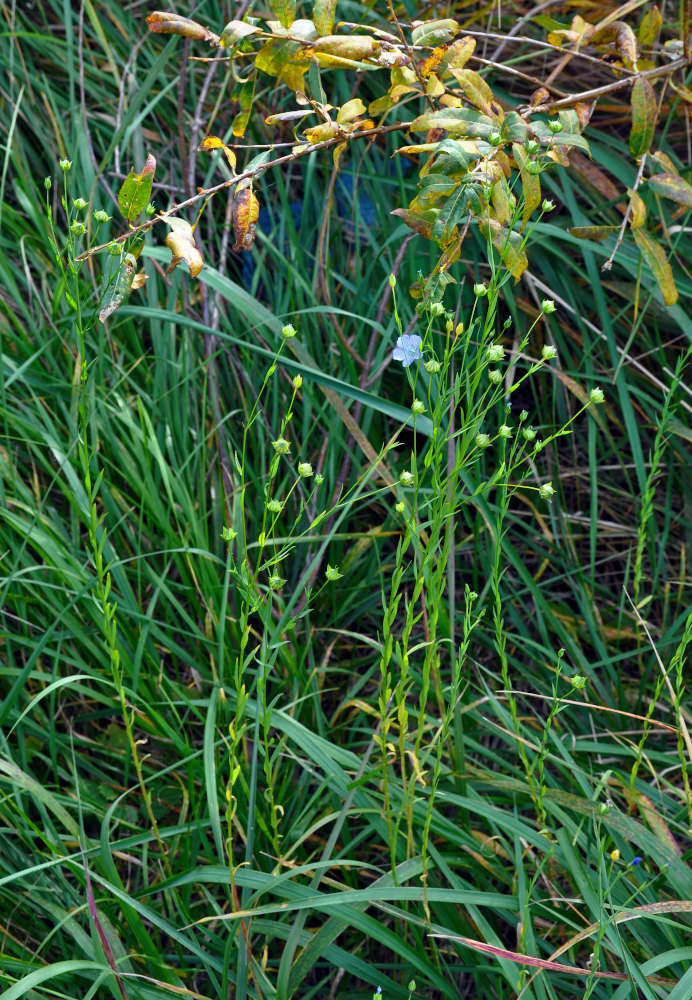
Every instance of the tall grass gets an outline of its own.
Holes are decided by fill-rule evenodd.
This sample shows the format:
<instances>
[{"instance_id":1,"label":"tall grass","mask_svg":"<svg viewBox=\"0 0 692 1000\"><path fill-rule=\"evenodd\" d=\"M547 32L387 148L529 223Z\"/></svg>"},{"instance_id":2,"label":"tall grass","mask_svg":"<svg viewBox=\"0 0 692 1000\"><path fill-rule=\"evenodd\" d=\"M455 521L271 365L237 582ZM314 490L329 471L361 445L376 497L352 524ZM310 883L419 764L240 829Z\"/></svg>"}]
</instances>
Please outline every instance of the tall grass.
<instances>
[{"instance_id":1,"label":"tall grass","mask_svg":"<svg viewBox=\"0 0 692 1000\"><path fill-rule=\"evenodd\" d=\"M2 641L0 727L0 977L7 997L370 997L379 986L387 998L513 997L686 997L690 978L689 640L690 448L688 219L672 235L680 303L666 310L627 243L605 278L599 268L609 250L575 240L567 229L618 211L573 171L544 175L557 209L534 224L528 274L514 286L481 239L467 244L447 314L417 316L406 289L429 264L429 251L388 213L412 197L416 182L385 142L343 162L346 186L331 187L331 162L314 155L293 170L267 175L254 269L229 253L223 234L228 204L213 201L203 222L206 264L198 282L161 272L169 253L150 243L142 254L149 281L104 326L91 320L108 275L98 260L76 268L61 200L60 157L72 160L66 206L77 196L110 214L124 173L153 151L167 183L153 194L158 205L213 176L191 138L196 108L228 125L222 73L204 99L205 65L180 62L181 42L144 38L138 9L50 4L3 9L8 28L0 42L6 85L0 264L2 356L0 570ZM598 169L628 183L621 139L597 121L588 137ZM390 359L397 339L408 330L423 338L424 356L407 369ZM684 150L672 106L663 146L684 171ZM217 8L201 3L194 17L217 24ZM586 405L597 386L605 391L605 406Z\"/></svg>"}]
</instances>

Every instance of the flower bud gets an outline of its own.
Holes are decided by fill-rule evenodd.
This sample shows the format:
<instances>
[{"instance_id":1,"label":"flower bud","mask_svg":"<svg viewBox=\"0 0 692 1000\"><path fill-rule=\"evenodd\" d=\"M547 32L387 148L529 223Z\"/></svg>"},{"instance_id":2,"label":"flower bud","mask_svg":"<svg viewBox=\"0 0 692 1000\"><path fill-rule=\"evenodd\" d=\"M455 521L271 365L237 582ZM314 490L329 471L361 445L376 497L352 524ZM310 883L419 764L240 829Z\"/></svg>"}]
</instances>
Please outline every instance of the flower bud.
<instances>
[{"instance_id":1,"label":"flower bud","mask_svg":"<svg viewBox=\"0 0 692 1000\"><path fill-rule=\"evenodd\" d=\"M509 425L503 424L498 430L498 435L502 438L507 439L511 438L512 434L512 429Z\"/></svg>"},{"instance_id":2,"label":"flower bud","mask_svg":"<svg viewBox=\"0 0 692 1000\"><path fill-rule=\"evenodd\" d=\"M288 454L290 450L290 444L287 440L281 437L276 440L271 442L272 446L277 454L282 455Z\"/></svg>"},{"instance_id":3,"label":"flower bud","mask_svg":"<svg viewBox=\"0 0 692 1000\"><path fill-rule=\"evenodd\" d=\"M276 499L270 499L267 504L267 509L272 513L279 513L283 510L284 503Z\"/></svg>"},{"instance_id":4,"label":"flower bud","mask_svg":"<svg viewBox=\"0 0 692 1000\"><path fill-rule=\"evenodd\" d=\"M284 339L290 339L296 335L296 331L292 324L287 324L282 327L281 333Z\"/></svg>"},{"instance_id":5,"label":"flower bud","mask_svg":"<svg viewBox=\"0 0 692 1000\"><path fill-rule=\"evenodd\" d=\"M50 176L48 176L44 178L44 187L47 191L51 189L52 185L52 180Z\"/></svg>"},{"instance_id":6,"label":"flower bud","mask_svg":"<svg viewBox=\"0 0 692 1000\"><path fill-rule=\"evenodd\" d=\"M400 501L395 505L395 509L397 513L402 514L405 512L405 505L404 503Z\"/></svg>"},{"instance_id":7,"label":"flower bud","mask_svg":"<svg viewBox=\"0 0 692 1000\"><path fill-rule=\"evenodd\" d=\"M478 297L484 297L487 293L488 290L486 285L483 283L474 283L473 290L474 294Z\"/></svg>"},{"instance_id":8,"label":"flower bud","mask_svg":"<svg viewBox=\"0 0 692 1000\"><path fill-rule=\"evenodd\" d=\"M70 230L73 235L78 236L84 235L86 232L86 228L84 224L77 221L73 221L70 226Z\"/></svg>"},{"instance_id":9,"label":"flower bud","mask_svg":"<svg viewBox=\"0 0 692 1000\"><path fill-rule=\"evenodd\" d=\"M614 850L610 852L610 859L615 862L619 860L620 856L620 852L619 849L614 849Z\"/></svg>"},{"instance_id":10,"label":"flower bud","mask_svg":"<svg viewBox=\"0 0 692 1000\"><path fill-rule=\"evenodd\" d=\"M500 343L489 346L486 352L486 357L489 362L496 363L502 360L505 354L505 349Z\"/></svg>"},{"instance_id":11,"label":"flower bud","mask_svg":"<svg viewBox=\"0 0 692 1000\"><path fill-rule=\"evenodd\" d=\"M542 211L546 213L552 212L554 210L555 206L551 199L544 199L542 203Z\"/></svg>"},{"instance_id":12,"label":"flower bud","mask_svg":"<svg viewBox=\"0 0 692 1000\"><path fill-rule=\"evenodd\" d=\"M303 380L301 375L297 375L293 378L292 383L295 389L298 390L302 385Z\"/></svg>"},{"instance_id":13,"label":"flower bud","mask_svg":"<svg viewBox=\"0 0 692 1000\"><path fill-rule=\"evenodd\" d=\"M408 471L403 471L399 477L399 481L403 486L408 487L412 486L414 482L414 477L412 473Z\"/></svg>"},{"instance_id":14,"label":"flower bud","mask_svg":"<svg viewBox=\"0 0 692 1000\"><path fill-rule=\"evenodd\" d=\"M61 159L59 162L59 167L62 172L66 174L71 170L72 166L72 162L67 159Z\"/></svg>"},{"instance_id":15,"label":"flower bud","mask_svg":"<svg viewBox=\"0 0 692 1000\"><path fill-rule=\"evenodd\" d=\"M490 445L491 441L490 437L487 433L479 432L476 436L475 441L476 445L480 448L486 448Z\"/></svg>"},{"instance_id":16,"label":"flower bud","mask_svg":"<svg viewBox=\"0 0 692 1000\"><path fill-rule=\"evenodd\" d=\"M526 152L531 155L535 154L539 151L540 147L539 143L534 139L529 139L525 145Z\"/></svg>"},{"instance_id":17,"label":"flower bud","mask_svg":"<svg viewBox=\"0 0 692 1000\"><path fill-rule=\"evenodd\" d=\"M156 209L154 203L148 203L145 210L145 215L150 217L156 213Z\"/></svg>"},{"instance_id":18,"label":"flower bud","mask_svg":"<svg viewBox=\"0 0 692 1000\"><path fill-rule=\"evenodd\" d=\"M519 418L520 422L525 422L528 417L528 411L524 409L520 413Z\"/></svg>"},{"instance_id":19,"label":"flower bud","mask_svg":"<svg viewBox=\"0 0 692 1000\"><path fill-rule=\"evenodd\" d=\"M324 477L323 475L319 473L315 475L314 481L317 486L320 486L324 481Z\"/></svg>"},{"instance_id":20,"label":"flower bud","mask_svg":"<svg viewBox=\"0 0 692 1000\"><path fill-rule=\"evenodd\" d=\"M557 350L555 346L549 345L545 345L542 349L541 355L543 361L553 360L557 358Z\"/></svg>"},{"instance_id":21,"label":"flower bud","mask_svg":"<svg viewBox=\"0 0 692 1000\"><path fill-rule=\"evenodd\" d=\"M502 380L502 374L498 369L489 370L488 375L489 381L494 385L498 385Z\"/></svg>"},{"instance_id":22,"label":"flower bud","mask_svg":"<svg viewBox=\"0 0 692 1000\"><path fill-rule=\"evenodd\" d=\"M426 362L424 366L427 372L432 375L437 373L441 370L441 366L440 362L435 359L431 359Z\"/></svg>"},{"instance_id":23,"label":"flower bud","mask_svg":"<svg viewBox=\"0 0 692 1000\"><path fill-rule=\"evenodd\" d=\"M546 299L542 301L541 305L541 309L544 314L550 314L556 312L556 307L554 301Z\"/></svg>"},{"instance_id":24,"label":"flower bud","mask_svg":"<svg viewBox=\"0 0 692 1000\"><path fill-rule=\"evenodd\" d=\"M555 492L550 482L541 485L538 491L541 499L547 500L551 499Z\"/></svg>"},{"instance_id":25,"label":"flower bud","mask_svg":"<svg viewBox=\"0 0 692 1000\"><path fill-rule=\"evenodd\" d=\"M93 213L95 220L99 223L105 223L109 221L111 217L103 210L97 210Z\"/></svg>"},{"instance_id":26,"label":"flower bud","mask_svg":"<svg viewBox=\"0 0 692 1000\"><path fill-rule=\"evenodd\" d=\"M87 202L82 198L77 198L73 200L73 204L76 211L81 211L86 208Z\"/></svg>"},{"instance_id":27,"label":"flower bud","mask_svg":"<svg viewBox=\"0 0 692 1000\"><path fill-rule=\"evenodd\" d=\"M487 140L490 145L494 147L499 147L502 143L502 138L499 132L493 131L488 135Z\"/></svg>"},{"instance_id":28,"label":"flower bud","mask_svg":"<svg viewBox=\"0 0 692 1000\"><path fill-rule=\"evenodd\" d=\"M575 675L570 678L570 682L576 690L580 690L584 688L586 684L586 678L581 675Z\"/></svg>"},{"instance_id":29,"label":"flower bud","mask_svg":"<svg viewBox=\"0 0 692 1000\"><path fill-rule=\"evenodd\" d=\"M308 478L312 476L313 472L312 465L306 462L302 462L298 464L298 473L300 477L304 478Z\"/></svg>"},{"instance_id":30,"label":"flower bud","mask_svg":"<svg viewBox=\"0 0 692 1000\"><path fill-rule=\"evenodd\" d=\"M526 165L526 169L528 173L532 175L536 175L540 174L541 170L541 165L536 161L529 161Z\"/></svg>"},{"instance_id":31,"label":"flower bud","mask_svg":"<svg viewBox=\"0 0 692 1000\"><path fill-rule=\"evenodd\" d=\"M589 396L590 401L596 405L604 403L605 397L602 389L595 387L590 391Z\"/></svg>"},{"instance_id":32,"label":"flower bud","mask_svg":"<svg viewBox=\"0 0 692 1000\"><path fill-rule=\"evenodd\" d=\"M392 272L389 276L388 281L391 289L393 290L396 286L397 280L396 282L396 277Z\"/></svg>"},{"instance_id":33,"label":"flower bud","mask_svg":"<svg viewBox=\"0 0 692 1000\"><path fill-rule=\"evenodd\" d=\"M338 566L333 567L328 564L326 570L326 579L331 582L335 581L339 579L344 575L339 572Z\"/></svg>"},{"instance_id":34,"label":"flower bud","mask_svg":"<svg viewBox=\"0 0 692 1000\"><path fill-rule=\"evenodd\" d=\"M562 131L563 127L562 122L558 119L554 119L548 122L548 127L553 134L556 134Z\"/></svg>"},{"instance_id":35,"label":"flower bud","mask_svg":"<svg viewBox=\"0 0 692 1000\"><path fill-rule=\"evenodd\" d=\"M425 406L423 402L417 399L414 399L412 404L411 409L414 414L421 414L425 413Z\"/></svg>"},{"instance_id":36,"label":"flower bud","mask_svg":"<svg viewBox=\"0 0 692 1000\"><path fill-rule=\"evenodd\" d=\"M429 310L432 317L438 317L444 313L445 311L443 304L440 302L434 302L430 304Z\"/></svg>"},{"instance_id":37,"label":"flower bud","mask_svg":"<svg viewBox=\"0 0 692 1000\"><path fill-rule=\"evenodd\" d=\"M222 530L222 534L221 536L223 540L229 542L233 540L237 537L237 532L230 528L224 526Z\"/></svg>"},{"instance_id":38,"label":"flower bud","mask_svg":"<svg viewBox=\"0 0 692 1000\"><path fill-rule=\"evenodd\" d=\"M281 590L283 586L286 582L286 580L281 578L278 574L272 574L269 578L268 582L270 587L273 591L277 591Z\"/></svg>"},{"instance_id":39,"label":"flower bud","mask_svg":"<svg viewBox=\"0 0 692 1000\"><path fill-rule=\"evenodd\" d=\"M526 441L533 441L536 436L536 431L531 427L525 427L522 432L523 436Z\"/></svg>"}]
</instances>

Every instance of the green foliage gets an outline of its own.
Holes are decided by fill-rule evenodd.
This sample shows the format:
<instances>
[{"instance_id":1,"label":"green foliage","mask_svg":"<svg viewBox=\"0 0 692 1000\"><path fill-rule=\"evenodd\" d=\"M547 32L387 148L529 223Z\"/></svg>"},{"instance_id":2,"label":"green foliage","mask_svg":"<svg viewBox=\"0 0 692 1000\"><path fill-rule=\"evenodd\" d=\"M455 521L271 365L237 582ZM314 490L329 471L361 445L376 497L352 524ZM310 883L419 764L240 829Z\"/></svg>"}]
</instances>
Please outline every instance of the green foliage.
<instances>
[{"instance_id":1,"label":"green foliage","mask_svg":"<svg viewBox=\"0 0 692 1000\"><path fill-rule=\"evenodd\" d=\"M150 14L144 42L139 13L116 5L76 12L51 2L17 10L0 49L9 100L0 109L8 140L1 179L0 594L3 612L0 717L0 895L4 912L1 980L6 996L235 997L434 997L685 996L690 973L689 602L690 448L689 185L683 116L685 41L649 7L592 26L559 4L529 23L503 9L503 42L474 8L433 10L425 23L394 22L389 7L298 6L288 30L250 16L221 27L217 5L201 3L193 16ZM657 94L654 131L629 90L636 65ZM449 135L413 134L409 122L453 111ZM419 337L421 357L404 369L391 353L401 337ZM589 86L615 107L586 118L576 98ZM167 222L167 249L146 236L157 220ZM435 80L464 106L444 105ZM542 53L558 61L545 81Z\"/></svg>"}]
</instances>

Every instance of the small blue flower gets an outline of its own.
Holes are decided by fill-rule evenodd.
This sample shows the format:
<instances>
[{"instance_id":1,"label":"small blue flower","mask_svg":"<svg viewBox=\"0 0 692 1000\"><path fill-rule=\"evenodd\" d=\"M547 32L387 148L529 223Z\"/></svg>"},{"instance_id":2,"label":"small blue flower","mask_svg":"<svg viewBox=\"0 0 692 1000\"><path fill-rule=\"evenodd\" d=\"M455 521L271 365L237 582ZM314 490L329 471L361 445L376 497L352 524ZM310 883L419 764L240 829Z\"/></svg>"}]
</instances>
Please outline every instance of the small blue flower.
<instances>
[{"instance_id":1,"label":"small blue flower","mask_svg":"<svg viewBox=\"0 0 692 1000\"><path fill-rule=\"evenodd\" d=\"M637 856L632 859L631 864L633 866L637 866L641 863L643 859L641 857Z\"/></svg>"},{"instance_id":2,"label":"small blue flower","mask_svg":"<svg viewBox=\"0 0 692 1000\"><path fill-rule=\"evenodd\" d=\"M421 358L421 350L422 338L416 335L405 334L397 339L395 348L392 354L393 360L402 362L403 367L407 367L412 363Z\"/></svg>"}]
</instances>

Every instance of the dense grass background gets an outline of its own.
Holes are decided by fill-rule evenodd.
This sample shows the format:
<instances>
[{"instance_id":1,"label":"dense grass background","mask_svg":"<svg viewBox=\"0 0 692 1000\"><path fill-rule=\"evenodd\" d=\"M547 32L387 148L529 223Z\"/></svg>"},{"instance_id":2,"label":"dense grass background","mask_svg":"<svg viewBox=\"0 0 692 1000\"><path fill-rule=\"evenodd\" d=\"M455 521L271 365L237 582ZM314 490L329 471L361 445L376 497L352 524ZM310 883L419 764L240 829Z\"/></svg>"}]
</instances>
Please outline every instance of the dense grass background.
<instances>
[{"instance_id":1,"label":"dense grass background","mask_svg":"<svg viewBox=\"0 0 692 1000\"><path fill-rule=\"evenodd\" d=\"M122 671L119 688L104 643L79 450L79 375L74 319L49 243L43 177L55 178L49 197L61 225L57 160L71 158L70 193L112 213L123 176L151 151L158 159L159 208L219 179L219 165L195 149L205 133L225 134L235 112L224 69L187 61L188 42L146 35L141 5L44 3L2 7L0 112L4 136L0 190L1 472L0 977L8 997L369 997L379 985L387 997L684 998L692 988L688 673L692 495L689 369L681 368L692 338L689 212L649 199L657 236L671 258L681 299L668 309L628 238L609 273L599 270L612 246L575 240L567 228L621 220L618 205L638 170L627 150L627 99L614 94L587 129L593 159L547 175L544 187L559 207L536 226L525 278L502 288L507 350L521 341L547 295L560 306L532 335L531 354L556 345L560 362L524 383L515 404L545 436L568 421L595 385L607 398L540 454L532 485L550 479L558 493L550 506L519 490L498 533L498 491L464 502L444 556L445 599L434 605L436 561L401 552L402 524L388 490L362 487L362 496L298 537L313 516L353 489L409 411L410 391L399 366L387 364L398 333L387 278L398 273L397 304L405 329L415 314L405 289L435 261L430 247L389 214L412 199L417 177L389 137L344 156L340 178L333 184L331 157L316 154L287 170L268 173L257 190L264 210L250 263L230 251L226 194L209 204L201 225L206 264L198 282L161 272L169 254L151 237L142 256L150 279L109 322L87 332L89 440L106 535ZM294 454L325 476L317 494L298 494L285 519L294 552L281 565L286 582L268 617L247 611L221 531L227 525L259 538L268 465L298 370L305 376L291 425ZM389 628L395 673L406 669L410 733L392 728L386 769L380 748L380 665ZM671 90L663 104L656 145L690 178L689 111ZM462 320L473 307L472 282L490 278L485 246L469 238L446 304ZM300 332L265 391L257 420L243 433L287 321ZM237 714L237 659L259 650L246 664L247 725L234 751L229 726ZM267 81L247 140L265 143L264 115L292 104ZM508 952L558 962L622 976L620 980L521 966ZM495 70L489 77L500 98L515 104L532 86ZM492 613L499 582L510 689L502 678ZM84 302L94 303L104 277L100 257L81 270ZM541 76L551 65L522 44L506 63ZM456 13L467 28L498 28L489 11L461 5ZM407 430L385 461L395 477L408 461L412 438ZM193 16L218 30L233 14L204 1ZM232 752L240 764L229 838L226 793ZM491 448L474 469L477 483L493 476L498 456ZM470 634L464 587L486 615ZM343 578L320 590L327 564L339 566ZM334 104L351 96L346 82L333 75ZM588 680L580 692L559 675L558 666ZM571 67L561 82L566 91L587 85ZM591 86L612 80L611 70L594 65ZM361 6L344 3L341 17L360 20ZM493 945L495 954L471 948L461 938ZM392 575L399 566L399 606L392 599ZM432 446L419 434L421 462ZM138 776L127 727L137 742ZM506 9L503 30L519 15Z\"/></svg>"}]
</instances>

